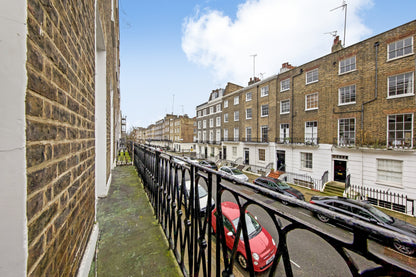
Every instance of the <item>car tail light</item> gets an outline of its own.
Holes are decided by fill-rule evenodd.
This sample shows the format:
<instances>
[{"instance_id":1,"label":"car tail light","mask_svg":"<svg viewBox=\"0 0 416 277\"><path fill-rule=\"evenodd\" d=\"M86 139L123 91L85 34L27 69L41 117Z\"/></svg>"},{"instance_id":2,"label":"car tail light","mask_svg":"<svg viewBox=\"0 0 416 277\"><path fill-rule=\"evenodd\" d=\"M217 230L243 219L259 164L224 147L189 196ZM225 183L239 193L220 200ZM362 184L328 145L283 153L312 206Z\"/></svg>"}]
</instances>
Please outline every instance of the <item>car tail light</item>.
<instances>
[{"instance_id":1,"label":"car tail light","mask_svg":"<svg viewBox=\"0 0 416 277\"><path fill-rule=\"evenodd\" d=\"M310 200L309 203L313 204L317 204L312 200Z\"/></svg>"}]
</instances>

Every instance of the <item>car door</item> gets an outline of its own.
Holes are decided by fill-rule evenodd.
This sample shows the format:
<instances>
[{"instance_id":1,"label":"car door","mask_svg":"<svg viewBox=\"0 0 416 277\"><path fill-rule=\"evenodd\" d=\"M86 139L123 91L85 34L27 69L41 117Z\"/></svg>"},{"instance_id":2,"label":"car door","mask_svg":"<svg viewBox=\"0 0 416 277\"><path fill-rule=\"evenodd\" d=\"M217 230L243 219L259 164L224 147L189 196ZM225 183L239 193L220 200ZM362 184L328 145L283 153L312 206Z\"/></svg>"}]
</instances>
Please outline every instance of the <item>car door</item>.
<instances>
[{"instance_id":1,"label":"car door","mask_svg":"<svg viewBox=\"0 0 416 277\"><path fill-rule=\"evenodd\" d=\"M223 219L224 231L226 239L226 243L228 248L232 250L233 246L235 238L235 231L232 223L224 214L222 217ZM231 231L232 235L228 235Z\"/></svg>"}]
</instances>

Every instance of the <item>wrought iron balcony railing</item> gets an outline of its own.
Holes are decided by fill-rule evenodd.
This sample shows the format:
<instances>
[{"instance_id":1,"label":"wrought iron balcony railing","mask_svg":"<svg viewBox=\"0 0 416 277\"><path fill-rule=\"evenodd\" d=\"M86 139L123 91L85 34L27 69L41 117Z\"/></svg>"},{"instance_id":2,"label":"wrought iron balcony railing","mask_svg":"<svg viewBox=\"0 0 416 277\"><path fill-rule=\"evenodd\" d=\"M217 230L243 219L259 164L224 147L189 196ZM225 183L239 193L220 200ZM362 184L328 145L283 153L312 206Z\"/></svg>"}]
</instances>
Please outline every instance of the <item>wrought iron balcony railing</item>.
<instances>
[{"instance_id":1,"label":"wrought iron balcony railing","mask_svg":"<svg viewBox=\"0 0 416 277\"><path fill-rule=\"evenodd\" d=\"M213 170L205 168L193 162L182 164L175 162L172 156L146 147L142 145L134 144L134 163L137 168L158 220L182 271L185 276L232 276L236 270L235 263L239 239L244 241L245 253L252 253L249 241L249 234L243 215L236 228L234 244L228 249L226 239L229 234L225 232L221 204L227 199L237 204L241 216L248 210L254 209L263 216L273 228L277 250L275 256L270 258L270 267L266 272L270 277L277 273L292 277L296 271L291 258L305 249L288 247L292 242L289 237L298 236L300 231L320 238L338 259L343 262L347 271L353 276L408 276L416 274L416 267L409 266L376 252L367 245L370 231L378 232L388 239L413 240L408 237L382 228L370 223L348 217L319 207L315 205L264 189L251 183L238 181L237 179ZM341 221L352 228L352 239L348 240L327 232L323 228L285 210L282 206L275 205L276 199L285 201L307 212L318 213ZM331 257L322 257L321 249L315 249L307 260L313 260L306 272L313 274L314 270L319 270L314 262L320 258L326 263ZM200 207L202 201L197 201L200 192L196 188L202 185L207 189L207 197L206 206ZM255 275L253 263L258 257L254 255L247 255L247 270L251 277ZM357 255L373 263L362 270L356 261ZM216 221L212 221L211 208L215 201L217 210ZM211 223L215 224L217 232L212 236ZM296 239L305 244L303 235ZM273 198L259 197L259 192ZM342 275L336 267L334 275ZM189 191L185 189L187 184Z\"/></svg>"}]
</instances>

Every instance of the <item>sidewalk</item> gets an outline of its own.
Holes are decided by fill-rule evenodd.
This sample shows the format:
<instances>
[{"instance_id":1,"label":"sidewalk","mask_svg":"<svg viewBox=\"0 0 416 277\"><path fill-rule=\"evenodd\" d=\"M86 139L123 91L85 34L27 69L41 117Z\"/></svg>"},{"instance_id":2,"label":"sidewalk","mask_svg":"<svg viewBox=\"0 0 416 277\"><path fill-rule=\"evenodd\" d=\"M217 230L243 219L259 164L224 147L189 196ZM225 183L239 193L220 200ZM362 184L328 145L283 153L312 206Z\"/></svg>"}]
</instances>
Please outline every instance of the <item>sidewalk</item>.
<instances>
[{"instance_id":1,"label":"sidewalk","mask_svg":"<svg viewBox=\"0 0 416 277\"><path fill-rule=\"evenodd\" d=\"M97 216L100 231L96 255L96 262L94 261L89 274L90 277L99 276L182 276L173 254L168 248L168 244L162 230L154 216L152 209L139 178L133 166L118 166L112 171L113 177L108 196L98 201Z\"/></svg>"}]
</instances>

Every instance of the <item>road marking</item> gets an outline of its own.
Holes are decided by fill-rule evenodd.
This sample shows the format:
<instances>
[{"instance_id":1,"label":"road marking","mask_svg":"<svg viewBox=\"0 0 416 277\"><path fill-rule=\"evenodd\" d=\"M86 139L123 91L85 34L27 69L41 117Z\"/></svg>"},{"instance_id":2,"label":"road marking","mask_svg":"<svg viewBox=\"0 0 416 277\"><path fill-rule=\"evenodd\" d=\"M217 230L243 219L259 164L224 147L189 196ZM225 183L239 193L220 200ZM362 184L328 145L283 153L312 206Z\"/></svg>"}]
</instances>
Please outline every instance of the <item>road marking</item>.
<instances>
[{"instance_id":1,"label":"road marking","mask_svg":"<svg viewBox=\"0 0 416 277\"><path fill-rule=\"evenodd\" d=\"M308 217L313 217L309 214L307 214L303 212L297 212L304 215Z\"/></svg>"},{"instance_id":2,"label":"road marking","mask_svg":"<svg viewBox=\"0 0 416 277\"><path fill-rule=\"evenodd\" d=\"M301 268L299 265L294 262L295 261L290 260L290 262L296 266L296 267Z\"/></svg>"}]
</instances>

